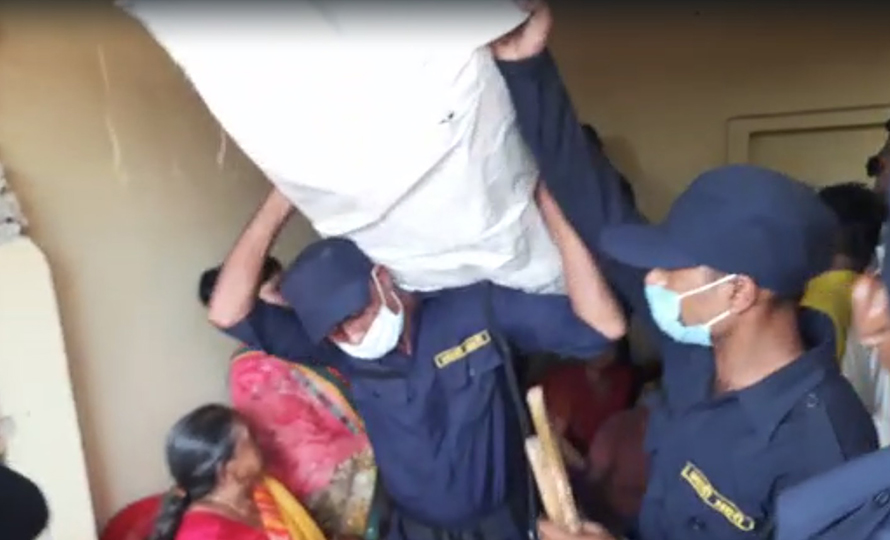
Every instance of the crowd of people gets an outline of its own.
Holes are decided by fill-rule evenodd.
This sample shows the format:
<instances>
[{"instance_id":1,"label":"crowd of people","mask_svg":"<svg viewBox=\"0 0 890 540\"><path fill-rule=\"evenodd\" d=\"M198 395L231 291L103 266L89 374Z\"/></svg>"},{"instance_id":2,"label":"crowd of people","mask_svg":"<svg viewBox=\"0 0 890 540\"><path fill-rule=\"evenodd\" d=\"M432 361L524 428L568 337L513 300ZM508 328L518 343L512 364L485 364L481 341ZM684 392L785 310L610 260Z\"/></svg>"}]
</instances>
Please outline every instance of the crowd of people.
<instances>
[{"instance_id":1,"label":"crowd of people","mask_svg":"<svg viewBox=\"0 0 890 540\"><path fill-rule=\"evenodd\" d=\"M515 106L518 124L542 174L534 198L561 258L567 294L535 294L484 281L460 288L419 293L402 289L388 269L372 260L350 239L332 236L310 244L286 267L269 253L295 208L288 198L273 187L221 266L201 275L198 294L211 323L240 343L230 368L231 405L204 405L184 416L170 431L165 454L174 486L169 491L139 501L111 520L102 536L107 540L325 540L521 540L535 533L545 540L830 539L890 538L890 454L878 448L889 443L890 419L877 410L872 388L850 383L851 373L890 365L890 312L885 284L875 270L887 213L886 185L845 182L818 191L779 172L748 165L725 166L702 173L679 195L662 223L650 224L637 209L631 183L612 165L594 128L579 121L546 43L552 19L546 4L534 2L527 22L490 46ZM542 517L523 451L529 425L521 396L532 383L543 387L579 507L586 520L578 534ZM17 538L32 538L46 523L47 509L33 484L0 467L0 499L6 482L35 499ZM633 323L644 331L657 353L654 359L635 358L626 332ZM885 177L883 152L868 161L869 175Z\"/></svg>"}]
</instances>

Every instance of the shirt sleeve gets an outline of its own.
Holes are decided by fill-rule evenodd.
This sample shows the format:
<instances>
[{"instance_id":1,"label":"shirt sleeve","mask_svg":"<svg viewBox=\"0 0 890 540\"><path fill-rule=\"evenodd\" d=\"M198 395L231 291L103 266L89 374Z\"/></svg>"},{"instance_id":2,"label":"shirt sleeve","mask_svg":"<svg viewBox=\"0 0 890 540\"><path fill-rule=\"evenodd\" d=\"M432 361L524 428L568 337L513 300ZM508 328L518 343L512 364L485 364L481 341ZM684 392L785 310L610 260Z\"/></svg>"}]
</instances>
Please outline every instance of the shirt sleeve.
<instances>
[{"instance_id":1,"label":"shirt sleeve","mask_svg":"<svg viewBox=\"0 0 890 540\"><path fill-rule=\"evenodd\" d=\"M890 452L880 451L865 456L839 466L824 474L813 478L780 494L776 507L776 529L775 540L797 540L803 538L867 538L873 530L867 528L876 526L887 515L888 507L873 503L876 497L887 488L887 471L890 464Z\"/></svg>"},{"instance_id":2,"label":"shirt sleeve","mask_svg":"<svg viewBox=\"0 0 890 540\"><path fill-rule=\"evenodd\" d=\"M592 147L587 141L557 68L548 51L539 55L519 62L498 62L499 67L508 87L516 112L520 132L535 157L545 183L554 199L589 250L597 255L597 260L603 273L614 289L625 309L643 315L648 313L643 288L644 270L628 267L598 253L602 230L608 225L646 222L623 192L620 174L601 150Z\"/></svg>"},{"instance_id":3,"label":"shirt sleeve","mask_svg":"<svg viewBox=\"0 0 890 540\"><path fill-rule=\"evenodd\" d=\"M568 357L590 357L605 351L611 343L608 339L575 316L568 298L562 295L548 294L534 294L491 284L491 305L496 327L516 349L525 354L549 352Z\"/></svg>"},{"instance_id":4,"label":"shirt sleeve","mask_svg":"<svg viewBox=\"0 0 890 540\"><path fill-rule=\"evenodd\" d=\"M318 348L311 342L295 312L289 308L272 304L258 300L253 309L244 319L235 325L224 330L226 334L251 346L259 348L271 355L292 362L309 365L322 363L318 355Z\"/></svg>"}]
</instances>

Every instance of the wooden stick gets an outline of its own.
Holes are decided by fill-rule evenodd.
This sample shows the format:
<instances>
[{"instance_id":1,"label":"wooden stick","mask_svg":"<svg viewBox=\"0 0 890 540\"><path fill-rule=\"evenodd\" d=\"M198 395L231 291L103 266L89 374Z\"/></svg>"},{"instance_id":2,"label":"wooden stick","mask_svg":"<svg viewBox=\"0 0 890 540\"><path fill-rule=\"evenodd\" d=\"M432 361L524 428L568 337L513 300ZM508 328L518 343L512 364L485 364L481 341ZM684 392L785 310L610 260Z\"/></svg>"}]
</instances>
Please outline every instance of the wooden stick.
<instances>
[{"instance_id":1,"label":"wooden stick","mask_svg":"<svg viewBox=\"0 0 890 540\"><path fill-rule=\"evenodd\" d=\"M562 523L565 521L559 499L558 493L551 474L538 438L533 436L526 439L525 444L525 449L544 507L545 512L549 520L558 523Z\"/></svg>"},{"instance_id":2,"label":"wooden stick","mask_svg":"<svg viewBox=\"0 0 890 540\"><path fill-rule=\"evenodd\" d=\"M532 447L539 445L544 464L542 472L550 478L555 492L557 503L560 510L555 515L545 508L550 519L562 526L569 532L575 534L579 533L581 528L581 520L576 506L558 441L552 429L544 400L543 390L539 385L529 390L527 394L527 401L537 436L538 443L533 443ZM539 480L539 490L543 489ZM525 449L528 451L528 442Z\"/></svg>"}]
</instances>

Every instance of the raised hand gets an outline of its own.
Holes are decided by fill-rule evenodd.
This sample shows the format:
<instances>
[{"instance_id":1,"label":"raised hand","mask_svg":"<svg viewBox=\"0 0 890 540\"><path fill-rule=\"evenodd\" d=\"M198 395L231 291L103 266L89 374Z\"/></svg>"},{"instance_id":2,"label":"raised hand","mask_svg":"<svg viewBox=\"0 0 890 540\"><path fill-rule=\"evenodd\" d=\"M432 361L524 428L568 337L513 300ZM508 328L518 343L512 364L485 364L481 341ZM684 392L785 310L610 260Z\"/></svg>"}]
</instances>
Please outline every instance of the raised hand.
<instances>
[{"instance_id":1,"label":"raised hand","mask_svg":"<svg viewBox=\"0 0 890 540\"><path fill-rule=\"evenodd\" d=\"M559 526L547 520L540 520L538 524L539 526L539 532L541 540L617 540L607 530L598 524L587 522L583 523L580 533L575 534L569 533Z\"/></svg>"},{"instance_id":2,"label":"raised hand","mask_svg":"<svg viewBox=\"0 0 890 540\"><path fill-rule=\"evenodd\" d=\"M520 6L529 13L529 18L520 26L490 44L492 52L496 59L503 61L520 61L539 54L545 49L552 24L552 16L549 6L542 0L519 1Z\"/></svg>"},{"instance_id":3,"label":"raised hand","mask_svg":"<svg viewBox=\"0 0 890 540\"><path fill-rule=\"evenodd\" d=\"M883 346L890 343L890 307L888 307L888 295L883 283L876 275L862 275L854 283L852 295L853 322L861 343L867 346ZM890 358L886 358L883 362L890 362Z\"/></svg>"}]
</instances>

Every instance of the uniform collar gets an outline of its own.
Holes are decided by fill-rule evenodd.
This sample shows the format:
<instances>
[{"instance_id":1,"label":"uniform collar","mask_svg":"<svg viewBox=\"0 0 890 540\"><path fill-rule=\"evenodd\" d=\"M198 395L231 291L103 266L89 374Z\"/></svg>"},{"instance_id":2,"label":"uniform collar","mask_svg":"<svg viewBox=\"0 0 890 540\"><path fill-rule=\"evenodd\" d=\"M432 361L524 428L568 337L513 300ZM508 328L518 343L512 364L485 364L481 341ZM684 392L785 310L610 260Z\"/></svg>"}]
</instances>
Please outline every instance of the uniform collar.
<instances>
[{"instance_id":1,"label":"uniform collar","mask_svg":"<svg viewBox=\"0 0 890 540\"><path fill-rule=\"evenodd\" d=\"M804 399L812 399L814 404L818 403L818 396L807 396L824 378L828 370L837 369L835 360L834 329L830 319L822 313L814 310L802 309L799 320L801 332L804 342L809 348L797 359L758 383L734 394L749 417L752 425L764 441L768 441L778 426L797 403Z\"/></svg>"}]
</instances>

